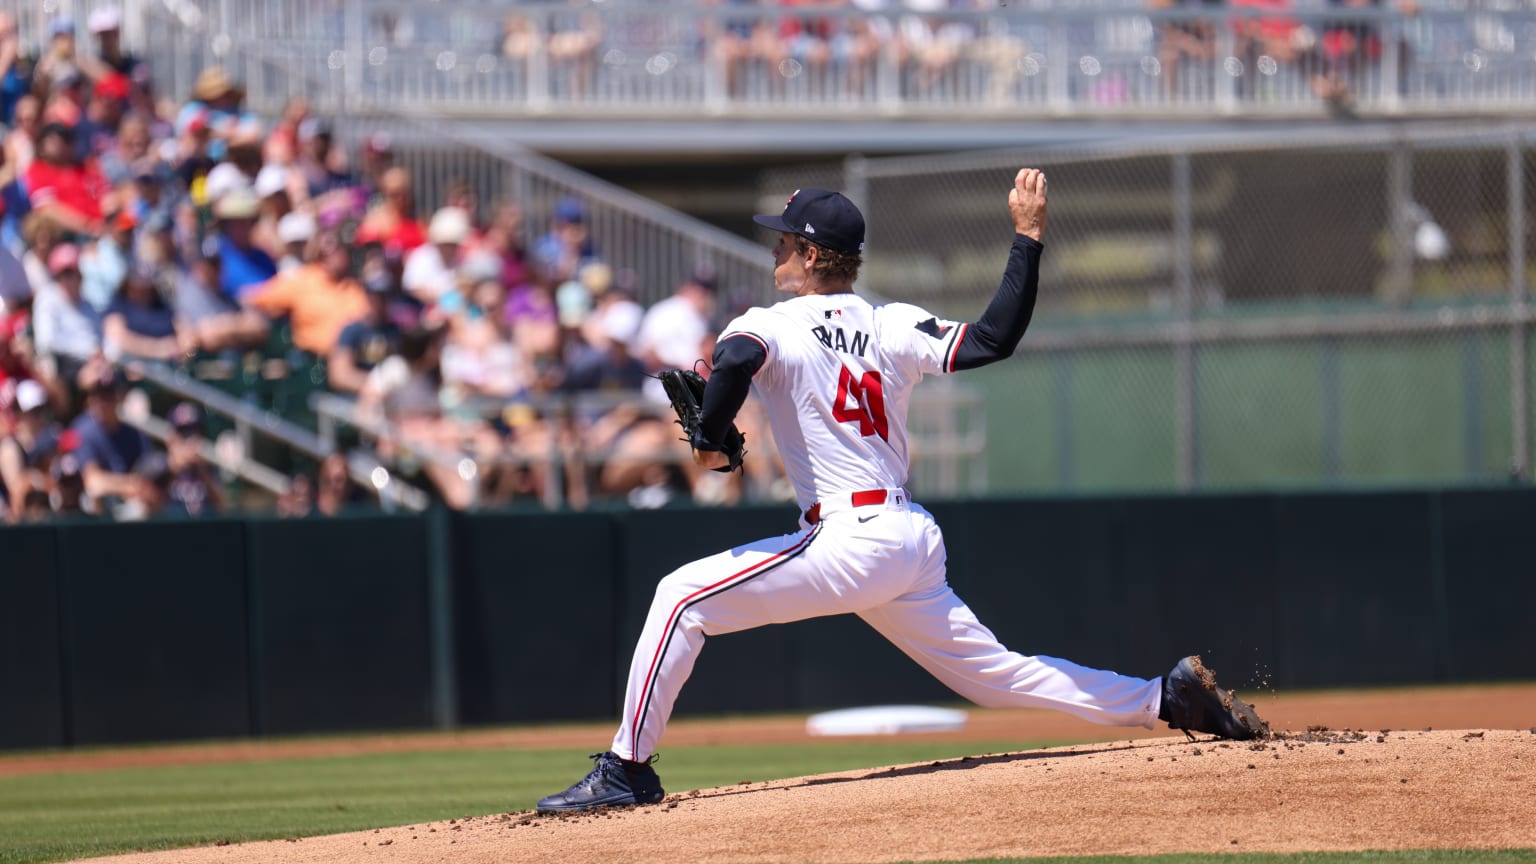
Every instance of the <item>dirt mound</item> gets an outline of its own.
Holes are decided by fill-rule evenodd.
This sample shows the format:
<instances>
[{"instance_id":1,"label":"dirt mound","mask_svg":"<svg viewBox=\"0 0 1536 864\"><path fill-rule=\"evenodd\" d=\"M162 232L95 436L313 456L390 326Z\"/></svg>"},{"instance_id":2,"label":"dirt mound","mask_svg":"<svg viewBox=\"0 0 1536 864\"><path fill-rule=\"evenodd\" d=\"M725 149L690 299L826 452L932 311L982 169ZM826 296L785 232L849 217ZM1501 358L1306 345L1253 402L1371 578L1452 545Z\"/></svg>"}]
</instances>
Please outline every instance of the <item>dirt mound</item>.
<instances>
[{"instance_id":1,"label":"dirt mound","mask_svg":"<svg viewBox=\"0 0 1536 864\"><path fill-rule=\"evenodd\" d=\"M323 837L96 859L127 864L189 864L193 862L541 862L553 860L633 860L874 862L978 857L1201 852L1536 847L1536 821L1531 820L1529 791L1536 787L1536 730L1333 730L1315 727L1252 743L1157 737L953 760L685 792L651 807L558 817L516 813Z\"/></svg>"}]
</instances>

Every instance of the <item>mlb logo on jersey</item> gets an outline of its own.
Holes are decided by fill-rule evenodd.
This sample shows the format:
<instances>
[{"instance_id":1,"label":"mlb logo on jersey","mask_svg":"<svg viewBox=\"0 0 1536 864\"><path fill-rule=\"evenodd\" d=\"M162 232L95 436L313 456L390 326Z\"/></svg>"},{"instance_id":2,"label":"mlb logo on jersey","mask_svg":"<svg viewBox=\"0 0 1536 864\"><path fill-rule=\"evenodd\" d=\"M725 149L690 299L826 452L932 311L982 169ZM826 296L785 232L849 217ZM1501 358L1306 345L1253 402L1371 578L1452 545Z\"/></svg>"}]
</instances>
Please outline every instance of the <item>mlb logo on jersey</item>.
<instances>
[{"instance_id":1,"label":"mlb logo on jersey","mask_svg":"<svg viewBox=\"0 0 1536 864\"><path fill-rule=\"evenodd\" d=\"M825 319L829 320L835 317L841 318L843 312L841 308L835 309L825 310L823 314Z\"/></svg>"}]
</instances>

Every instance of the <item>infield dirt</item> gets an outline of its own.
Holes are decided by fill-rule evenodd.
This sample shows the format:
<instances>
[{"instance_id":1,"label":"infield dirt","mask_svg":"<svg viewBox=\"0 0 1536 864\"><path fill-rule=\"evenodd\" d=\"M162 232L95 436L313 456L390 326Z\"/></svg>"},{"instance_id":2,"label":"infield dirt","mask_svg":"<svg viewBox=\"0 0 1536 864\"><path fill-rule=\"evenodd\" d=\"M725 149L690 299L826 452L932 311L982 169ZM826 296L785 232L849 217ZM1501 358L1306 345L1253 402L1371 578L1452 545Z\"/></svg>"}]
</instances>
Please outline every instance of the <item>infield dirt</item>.
<instances>
[{"instance_id":1,"label":"infield dirt","mask_svg":"<svg viewBox=\"0 0 1536 864\"><path fill-rule=\"evenodd\" d=\"M542 862L551 860L765 862L876 862L1010 856L1387 849L1536 847L1536 686L1326 694L1284 698L1250 694L1279 734L1268 742L1188 741L1161 731L1101 730L1050 712L977 712L963 734L978 738L1116 735L1098 743L681 792L654 807L545 818L521 812L321 837L92 859L97 864L190 864L194 862ZM669 735L669 747L708 743L718 737L771 741L804 738L803 721L782 718L711 723L681 721ZM589 743L602 726L452 736L458 745L555 746ZM374 748L407 749L443 738L368 738ZM336 748L341 742L294 742L286 747ZM194 753L207 757L207 747L161 753ZM251 749L232 758L255 758Z\"/></svg>"}]
</instances>

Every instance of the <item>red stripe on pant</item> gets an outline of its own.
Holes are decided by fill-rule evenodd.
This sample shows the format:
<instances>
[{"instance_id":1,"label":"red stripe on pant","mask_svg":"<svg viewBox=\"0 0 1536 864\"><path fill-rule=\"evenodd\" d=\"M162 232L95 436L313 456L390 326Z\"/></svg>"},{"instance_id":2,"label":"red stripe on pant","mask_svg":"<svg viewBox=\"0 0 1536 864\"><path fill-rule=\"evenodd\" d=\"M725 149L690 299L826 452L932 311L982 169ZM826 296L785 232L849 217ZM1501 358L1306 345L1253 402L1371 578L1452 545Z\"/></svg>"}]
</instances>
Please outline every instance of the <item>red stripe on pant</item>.
<instances>
[{"instance_id":1,"label":"red stripe on pant","mask_svg":"<svg viewBox=\"0 0 1536 864\"><path fill-rule=\"evenodd\" d=\"M668 646L680 613L693 603L735 586L729 583L741 584L780 564L802 551L816 535L817 530L811 530L795 545L717 582L699 589L678 602L670 614L661 639L648 669L640 701L632 721L631 758L637 760L647 758L650 754L640 755L638 748L642 718L648 706L655 681L656 670Z\"/></svg>"}]
</instances>

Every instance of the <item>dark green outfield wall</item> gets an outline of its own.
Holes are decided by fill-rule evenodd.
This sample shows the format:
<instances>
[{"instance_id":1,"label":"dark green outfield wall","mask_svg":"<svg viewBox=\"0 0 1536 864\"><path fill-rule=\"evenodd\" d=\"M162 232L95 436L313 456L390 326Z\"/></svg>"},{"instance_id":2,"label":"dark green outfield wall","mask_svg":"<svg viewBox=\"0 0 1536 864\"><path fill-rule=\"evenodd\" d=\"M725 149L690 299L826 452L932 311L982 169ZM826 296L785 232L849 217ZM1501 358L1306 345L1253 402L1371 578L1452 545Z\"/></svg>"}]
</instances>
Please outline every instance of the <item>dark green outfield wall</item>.
<instances>
[{"instance_id":1,"label":"dark green outfield wall","mask_svg":"<svg viewBox=\"0 0 1536 864\"><path fill-rule=\"evenodd\" d=\"M681 563L735 544L795 529L792 512L780 508L565 514L467 514L449 518L386 516L319 521L251 520L0 528L0 748L33 748L145 741L615 717L635 638L657 580ZM1509 489L1355 494L1102 498L931 503L948 539L952 584L1009 647L1152 677L1185 653L1201 652L1237 687L1297 687L1536 679L1536 489ZM677 707L680 713L813 709L884 702L954 698L856 619L843 616L711 638Z\"/></svg>"},{"instance_id":2,"label":"dark green outfield wall","mask_svg":"<svg viewBox=\"0 0 1536 864\"><path fill-rule=\"evenodd\" d=\"M1205 491L1396 484L1415 486L1504 482L1514 462L1510 344L1507 334L1492 332L1345 340L1310 339L1260 345L1228 344L1203 346L1193 355L1193 487ZM1128 490L1155 492L1177 490L1176 366L1170 349L1094 349L1056 355L1031 354L969 374L965 381L986 393L988 489L1009 494L1123 493ZM1536 416L1526 423L1536 451ZM1524 363L1536 379L1536 351Z\"/></svg>"}]
</instances>

